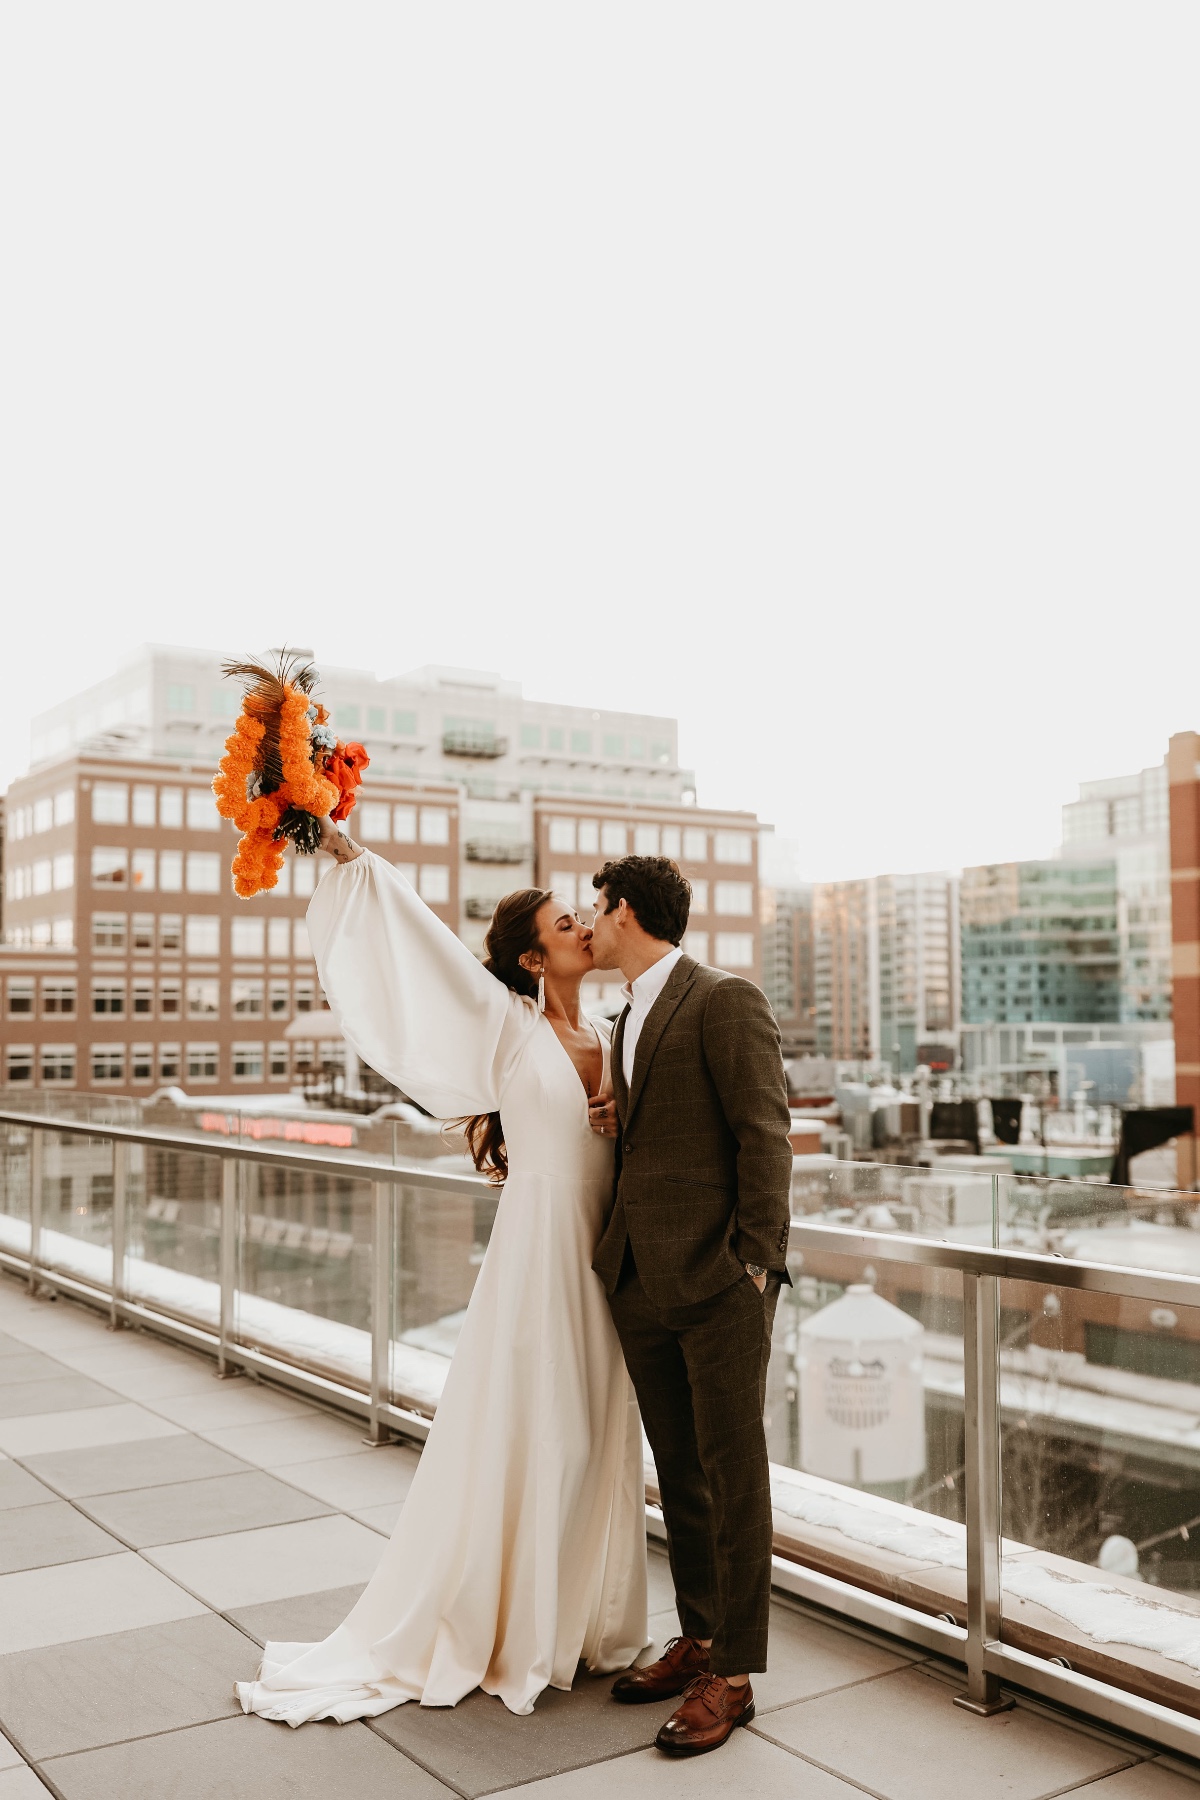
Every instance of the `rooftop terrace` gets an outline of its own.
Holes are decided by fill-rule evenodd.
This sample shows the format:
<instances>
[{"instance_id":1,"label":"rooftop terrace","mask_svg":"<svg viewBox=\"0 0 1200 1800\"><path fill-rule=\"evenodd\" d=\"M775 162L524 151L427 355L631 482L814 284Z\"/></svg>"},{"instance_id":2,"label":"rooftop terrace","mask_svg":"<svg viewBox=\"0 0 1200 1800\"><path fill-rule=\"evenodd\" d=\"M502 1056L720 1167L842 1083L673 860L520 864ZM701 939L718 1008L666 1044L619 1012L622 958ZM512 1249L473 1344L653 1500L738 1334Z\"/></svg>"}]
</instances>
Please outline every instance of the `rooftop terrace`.
<instances>
[{"instance_id":1,"label":"rooftop terrace","mask_svg":"<svg viewBox=\"0 0 1200 1800\"><path fill-rule=\"evenodd\" d=\"M963 1674L954 1665L780 1595L773 1610L771 1672L756 1680L757 1720L719 1753L681 1765L659 1756L650 1743L669 1707L621 1708L608 1701L608 1681L580 1675L571 1694L545 1693L531 1718L515 1718L480 1693L448 1712L403 1706L370 1723L309 1725L295 1732L237 1712L231 1684L252 1672L263 1640L317 1638L337 1624L370 1574L401 1506L419 1451L403 1445L368 1446L361 1424L245 1376L218 1382L211 1359L136 1330L114 1333L91 1307L30 1297L24 1283L0 1278L0 1800L28 1800L48 1792L72 1800L413 1800L523 1792L553 1800L669 1795L914 1800L1028 1800L1085 1792L1088 1800L1200 1800L1195 1770L1030 1700L988 1719L954 1707ZM651 1549L652 1629L657 1646L677 1628L665 1558Z\"/></svg>"}]
</instances>

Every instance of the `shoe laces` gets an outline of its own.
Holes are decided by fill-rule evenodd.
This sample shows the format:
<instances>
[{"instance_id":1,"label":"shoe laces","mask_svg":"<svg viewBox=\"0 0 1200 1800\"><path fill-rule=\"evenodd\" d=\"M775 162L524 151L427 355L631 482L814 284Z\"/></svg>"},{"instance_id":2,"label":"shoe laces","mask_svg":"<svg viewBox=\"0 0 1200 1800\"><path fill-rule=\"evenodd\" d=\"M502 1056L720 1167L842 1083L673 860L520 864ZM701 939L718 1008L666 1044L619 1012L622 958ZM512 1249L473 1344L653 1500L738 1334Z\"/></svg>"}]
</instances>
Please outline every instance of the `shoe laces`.
<instances>
[{"instance_id":1,"label":"shoe laces","mask_svg":"<svg viewBox=\"0 0 1200 1800\"><path fill-rule=\"evenodd\" d=\"M704 1673L693 1678L681 1696L684 1700L695 1699L702 1701L715 1716L719 1716L721 1696L727 1685L723 1677L709 1673Z\"/></svg>"}]
</instances>

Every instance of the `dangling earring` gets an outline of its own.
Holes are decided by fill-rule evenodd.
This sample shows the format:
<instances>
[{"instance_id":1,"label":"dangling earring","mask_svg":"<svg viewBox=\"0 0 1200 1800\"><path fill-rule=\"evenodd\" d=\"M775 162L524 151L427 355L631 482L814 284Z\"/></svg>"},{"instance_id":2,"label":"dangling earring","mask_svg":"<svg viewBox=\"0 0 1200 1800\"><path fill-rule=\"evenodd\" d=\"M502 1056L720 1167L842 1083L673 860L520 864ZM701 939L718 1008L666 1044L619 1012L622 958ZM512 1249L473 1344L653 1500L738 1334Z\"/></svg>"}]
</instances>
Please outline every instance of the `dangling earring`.
<instances>
[{"instance_id":1,"label":"dangling earring","mask_svg":"<svg viewBox=\"0 0 1200 1800\"><path fill-rule=\"evenodd\" d=\"M538 1008L539 1014L545 1014L545 982L544 973L539 976L538 991Z\"/></svg>"}]
</instances>

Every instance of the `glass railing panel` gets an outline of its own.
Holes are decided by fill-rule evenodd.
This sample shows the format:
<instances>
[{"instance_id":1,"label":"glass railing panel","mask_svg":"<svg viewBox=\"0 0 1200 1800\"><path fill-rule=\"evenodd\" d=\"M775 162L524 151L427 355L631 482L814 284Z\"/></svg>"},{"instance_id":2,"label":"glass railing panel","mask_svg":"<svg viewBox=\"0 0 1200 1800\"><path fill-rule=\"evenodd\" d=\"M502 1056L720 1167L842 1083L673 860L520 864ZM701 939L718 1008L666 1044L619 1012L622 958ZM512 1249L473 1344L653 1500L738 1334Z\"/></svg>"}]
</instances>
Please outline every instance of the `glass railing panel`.
<instances>
[{"instance_id":1,"label":"glass railing panel","mask_svg":"<svg viewBox=\"0 0 1200 1800\"><path fill-rule=\"evenodd\" d=\"M39 1259L43 1265L108 1290L111 1284L114 1175L114 1147L110 1138L41 1129L41 1241Z\"/></svg>"},{"instance_id":2,"label":"glass railing panel","mask_svg":"<svg viewBox=\"0 0 1200 1800\"><path fill-rule=\"evenodd\" d=\"M933 1613L965 1620L966 1591L963 1424L963 1303L961 1277L955 1272L809 1247L793 1249L788 1261L793 1286L781 1288L775 1315L765 1410L777 1542L811 1567Z\"/></svg>"},{"instance_id":3,"label":"glass railing panel","mask_svg":"<svg viewBox=\"0 0 1200 1800\"><path fill-rule=\"evenodd\" d=\"M0 1250L25 1258L30 1252L30 1198L32 1145L33 1133L30 1127L0 1122Z\"/></svg>"},{"instance_id":4,"label":"glass railing panel","mask_svg":"<svg viewBox=\"0 0 1200 1800\"><path fill-rule=\"evenodd\" d=\"M414 1183L396 1184L393 1218L394 1242L390 1376L393 1403L430 1413L435 1410L476 1280L491 1238L500 1192L481 1179L460 1192L437 1190Z\"/></svg>"},{"instance_id":5,"label":"glass railing panel","mask_svg":"<svg viewBox=\"0 0 1200 1800\"><path fill-rule=\"evenodd\" d=\"M1104 1181L1074 1181L1002 1174L997 1182L1002 1244L1039 1253L1061 1254L1072 1259L1148 1269L1169 1273L1200 1274L1200 1194L1117 1186Z\"/></svg>"},{"instance_id":6,"label":"glass railing panel","mask_svg":"<svg viewBox=\"0 0 1200 1800\"><path fill-rule=\"evenodd\" d=\"M995 1177L987 1168L906 1167L901 1165L846 1162L831 1164L799 1156L794 1163L792 1186L792 1217L806 1222L851 1226L857 1229L880 1232L894 1231L943 1241L985 1246L995 1242Z\"/></svg>"},{"instance_id":7,"label":"glass railing panel","mask_svg":"<svg viewBox=\"0 0 1200 1800\"><path fill-rule=\"evenodd\" d=\"M1002 1517L1002 1638L1015 1646L1171 1706L1200 1713L1200 1309L1035 1283L1005 1282L1001 1284L1000 1373Z\"/></svg>"},{"instance_id":8,"label":"glass railing panel","mask_svg":"<svg viewBox=\"0 0 1200 1800\"><path fill-rule=\"evenodd\" d=\"M238 1159L237 1272L234 1307L236 1338L242 1343L366 1392L370 1386L373 1241L373 1186L369 1179L294 1166L278 1166Z\"/></svg>"},{"instance_id":9,"label":"glass railing panel","mask_svg":"<svg viewBox=\"0 0 1200 1800\"><path fill-rule=\"evenodd\" d=\"M127 1153L126 1248L123 1285L127 1298L215 1332L220 1318L221 1159L168 1145L130 1146Z\"/></svg>"}]
</instances>

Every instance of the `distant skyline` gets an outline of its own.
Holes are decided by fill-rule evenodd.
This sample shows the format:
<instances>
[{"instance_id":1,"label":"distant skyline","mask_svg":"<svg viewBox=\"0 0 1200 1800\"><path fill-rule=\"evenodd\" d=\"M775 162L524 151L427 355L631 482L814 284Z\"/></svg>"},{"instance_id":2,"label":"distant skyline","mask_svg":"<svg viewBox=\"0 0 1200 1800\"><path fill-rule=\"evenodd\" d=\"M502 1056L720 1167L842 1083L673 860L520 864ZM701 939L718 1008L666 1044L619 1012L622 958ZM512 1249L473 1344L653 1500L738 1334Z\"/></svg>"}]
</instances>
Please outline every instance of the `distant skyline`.
<instances>
[{"instance_id":1,"label":"distant skyline","mask_svg":"<svg viewBox=\"0 0 1200 1800\"><path fill-rule=\"evenodd\" d=\"M1160 761L1171 734L1196 725L1200 249L1194 229L1200 122L1192 97L1200 24L1194 9L1015 4L1000 15L952 7L612 6L599 16L543 4L427 10L216 1L202 12L67 0L61 9L10 9L0 27L0 154L19 174L1 198L10 278L0 292L3 708L0 786L26 766L29 718L153 640L238 652L299 640L325 661L393 674L425 663L474 664L519 679L532 698L675 715L702 804L751 808L799 845L807 878L832 879L1051 854L1077 785Z\"/></svg>"}]
</instances>

